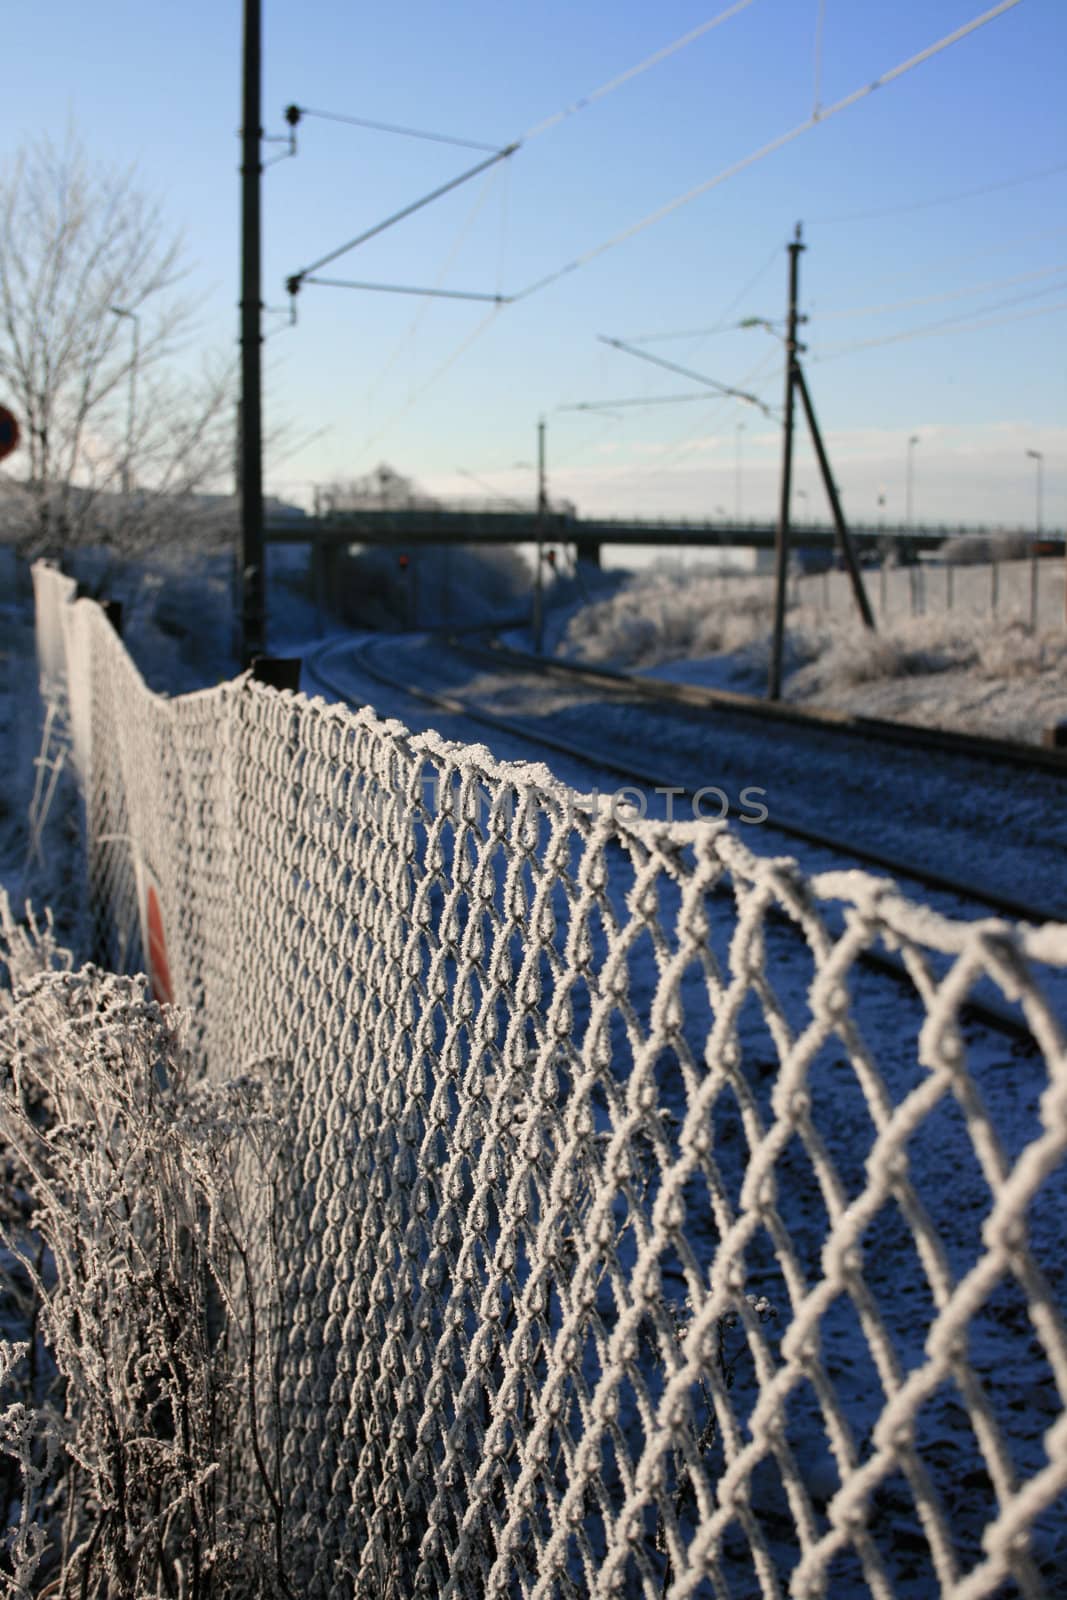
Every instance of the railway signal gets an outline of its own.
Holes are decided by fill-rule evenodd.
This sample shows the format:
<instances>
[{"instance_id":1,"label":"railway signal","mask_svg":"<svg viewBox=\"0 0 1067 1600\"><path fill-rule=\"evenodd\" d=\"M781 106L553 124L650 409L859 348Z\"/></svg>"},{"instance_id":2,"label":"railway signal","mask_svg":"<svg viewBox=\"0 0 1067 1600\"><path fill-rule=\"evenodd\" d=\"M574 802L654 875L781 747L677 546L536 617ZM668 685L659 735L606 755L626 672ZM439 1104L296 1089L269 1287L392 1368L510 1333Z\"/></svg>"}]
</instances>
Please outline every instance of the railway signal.
<instances>
[{"instance_id":1,"label":"railway signal","mask_svg":"<svg viewBox=\"0 0 1067 1600\"><path fill-rule=\"evenodd\" d=\"M20 440L20 432L17 420L14 414L5 406L0 406L0 460L4 459L17 448Z\"/></svg>"}]
</instances>

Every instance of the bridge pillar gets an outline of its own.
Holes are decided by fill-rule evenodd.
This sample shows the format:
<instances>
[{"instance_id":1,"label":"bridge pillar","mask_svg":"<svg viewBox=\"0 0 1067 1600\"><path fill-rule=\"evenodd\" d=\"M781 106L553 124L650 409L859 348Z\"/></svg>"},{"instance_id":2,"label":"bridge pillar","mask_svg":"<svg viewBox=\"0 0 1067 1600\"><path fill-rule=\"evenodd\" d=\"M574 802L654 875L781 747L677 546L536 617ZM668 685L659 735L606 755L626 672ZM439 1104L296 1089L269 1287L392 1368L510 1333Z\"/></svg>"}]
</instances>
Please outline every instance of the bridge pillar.
<instances>
[{"instance_id":1,"label":"bridge pillar","mask_svg":"<svg viewBox=\"0 0 1067 1600\"><path fill-rule=\"evenodd\" d=\"M595 543L583 542L576 546L578 559L585 561L598 568L601 568L601 544Z\"/></svg>"},{"instance_id":2,"label":"bridge pillar","mask_svg":"<svg viewBox=\"0 0 1067 1600\"><path fill-rule=\"evenodd\" d=\"M311 547L311 558L314 600L318 627L321 631L325 626L327 615L336 596L339 546L320 540L314 540Z\"/></svg>"}]
</instances>

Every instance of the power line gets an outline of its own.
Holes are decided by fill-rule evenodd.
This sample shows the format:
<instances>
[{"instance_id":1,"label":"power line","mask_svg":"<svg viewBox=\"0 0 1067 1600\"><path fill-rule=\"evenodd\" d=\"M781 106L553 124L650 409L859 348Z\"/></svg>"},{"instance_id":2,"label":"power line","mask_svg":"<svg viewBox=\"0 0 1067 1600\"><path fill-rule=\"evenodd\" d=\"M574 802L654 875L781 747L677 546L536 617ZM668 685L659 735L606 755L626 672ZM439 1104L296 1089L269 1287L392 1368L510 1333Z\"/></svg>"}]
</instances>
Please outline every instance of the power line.
<instances>
[{"instance_id":1,"label":"power line","mask_svg":"<svg viewBox=\"0 0 1067 1600\"><path fill-rule=\"evenodd\" d=\"M917 202L876 210L814 219L814 226L842 224L888 217L936 207L1022 185L1067 170L1067 163L1059 163L1049 167L977 187Z\"/></svg>"},{"instance_id":2,"label":"power line","mask_svg":"<svg viewBox=\"0 0 1067 1600\"><path fill-rule=\"evenodd\" d=\"M754 0L735 0L737 1L715 16L610 80L605 84L529 129L518 142L524 144L541 135L568 118L587 108L625 84L689 45L746 9Z\"/></svg>"},{"instance_id":3,"label":"power line","mask_svg":"<svg viewBox=\"0 0 1067 1600\"><path fill-rule=\"evenodd\" d=\"M993 325L987 322L969 322L967 318L974 316L973 312L946 319L911 330L837 347L831 347L824 353L813 358L824 362L855 351L913 339L944 331L959 330ZM976 309L979 313L996 310L1020 304L1060 290L1064 287L1064 283L1057 283L1025 295L1016 296ZM1055 310L1059 307L1040 308L1040 310Z\"/></svg>"},{"instance_id":4,"label":"power line","mask_svg":"<svg viewBox=\"0 0 1067 1600\"><path fill-rule=\"evenodd\" d=\"M741 324L725 320L769 272L779 258L781 246L776 243L767 259L738 292L723 310L717 324L707 327L630 337L628 343L638 344L672 340L704 338L723 332L737 330Z\"/></svg>"},{"instance_id":5,"label":"power line","mask_svg":"<svg viewBox=\"0 0 1067 1600\"><path fill-rule=\"evenodd\" d=\"M867 315L885 314L935 303L948 301L1000 288L1067 271L1067 262L998 280L989 280L932 295L878 305L809 313L808 321L821 321Z\"/></svg>"},{"instance_id":6,"label":"power line","mask_svg":"<svg viewBox=\"0 0 1067 1600\"><path fill-rule=\"evenodd\" d=\"M918 338L923 336L965 331L974 331L1011 324L1019 321L1060 312L1067 309L1067 301L1062 301L1048 307L1039 307L1009 316L988 318L977 321L935 325L903 334L834 349L824 356L812 356L813 360L821 362L831 361L857 350Z\"/></svg>"},{"instance_id":7,"label":"power line","mask_svg":"<svg viewBox=\"0 0 1067 1600\"><path fill-rule=\"evenodd\" d=\"M494 305L452 352L417 388L413 389L403 407L364 441L363 449L367 450L386 434L392 426L409 412L428 389L443 375L489 327L502 311L502 306Z\"/></svg>"},{"instance_id":8,"label":"power line","mask_svg":"<svg viewBox=\"0 0 1067 1600\"><path fill-rule=\"evenodd\" d=\"M631 226L508 298L509 305L526 299L624 242L783 147L818 124L825 121L929 60L1018 5L1020 0L1001 0L999 3L867 84L839 100L816 117L812 117L659 208ZM496 305L464 339L449 358L412 395L400 415L404 415L431 384L437 380L486 330L503 308ZM367 441L367 447L377 441L398 418L394 418ZM530 131L528 138L545 129L545 125ZM482 170L498 158L494 157L477 170ZM732 8L719 19L735 13ZM615 83L604 87L605 94Z\"/></svg>"},{"instance_id":9,"label":"power line","mask_svg":"<svg viewBox=\"0 0 1067 1600\"><path fill-rule=\"evenodd\" d=\"M637 468L623 475L623 482L627 479L648 480L660 477L672 467L681 461L709 437L713 438L720 434L725 422L719 422L709 433L707 429L695 436L686 430L674 440L668 448L670 453L654 467ZM768 350L741 380L742 385L758 385L771 368L777 366L779 358L777 350ZM721 406L726 396L708 395L706 400L710 406Z\"/></svg>"},{"instance_id":10,"label":"power line","mask_svg":"<svg viewBox=\"0 0 1067 1600\"><path fill-rule=\"evenodd\" d=\"M927 278L932 271L956 265L962 262L971 264L978 259L1017 252L1021 246L1050 239L1062 239L1067 231L1067 227L1045 228L1014 235L1007 241L1001 236L996 243L978 245L965 251L956 250L951 255L938 257L930 261L868 280L875 286L890 286L912 280L917 277Z\"/></svg>"},{"instance_id":11,"label":"power line","mask_svg":"<svg viewBox=\"0 0 1067 1600\"><path fill-rule=\"evenodd\" d=\"M751 5L754 0L737 0L732 6L613 79L590 94L529 130L518 139L501 148L479 144L472 147L491 150L489 158L412 203L287 279L288 292L293 296L310 275L468 181L499 161L508 158L524 145L564 119L596 102ZM371 123L361 119L329 113L314 113L333 119L453 144L470 143L389 124ZM301 107L288 108L294 123L303 112Z\"/></svg>"},{"instance_id":12,"label":"power line","mask_svg":"<svg viewBox=\"0 0 1067 1600\"><path fill-rule=\"evenodd\" d=\"M435 289L442 285L465 240L480 212L487 201L493 185L503 175L505 182L509 168L505 165L498 166L488 173L469 212L459 225L452 244L434 281ZM413 339L430 308L431 299L424 299L406 329L392 348L384 363L367 386L366 395L368 401L392 369L407 346ZM498 270L498 292L501 275Z\"/></svg>"},{"instance_id":13,"label":"power line","mask_svg":"<svg viewBox=\"0 0 1067 1600\"><path fill-rule=\"evenodd\" d=\"M611 249L616 247L780 149L805 133L922 64L1019 4L1021 0L1000 0L1000 3L824 110L723 169L718 174L663 205L639 221L551 273L546 275L512 297L517 302L538 292Z\"/></svg>"},{"instance_id":14,"label":"power line","mask_svg":"<svg viewBox=\"0 0 1067 1600\"><path fill-rule=\"evenodd\" d=\"M815 36L814 59L813 117L819 117L822 69L823 39L825 16L825 0L818 0L818 4Z\"/></svg>"}]
</instances>

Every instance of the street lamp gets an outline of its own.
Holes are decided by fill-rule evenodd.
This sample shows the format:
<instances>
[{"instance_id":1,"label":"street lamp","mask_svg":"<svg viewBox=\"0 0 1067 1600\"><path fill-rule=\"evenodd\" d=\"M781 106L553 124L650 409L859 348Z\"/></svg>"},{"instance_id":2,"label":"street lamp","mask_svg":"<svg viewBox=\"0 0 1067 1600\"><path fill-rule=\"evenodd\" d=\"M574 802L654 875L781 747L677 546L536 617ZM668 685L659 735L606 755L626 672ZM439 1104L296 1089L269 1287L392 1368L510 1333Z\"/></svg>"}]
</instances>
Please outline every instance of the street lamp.
<instances>
[{"instance_id":1,"label":"street lamp","mask_svg":"<svg viewBox=\"0 0 1067 1600\"><path fill-rule=\"evenodd\" d=\"M1033 459L1036 463L1036 535L1039 540L1042 532L1043 518L1043 452L1029 449L1025 452L1028 459Z\"/></svg>"},{"instance_id":2,"label":"street lamp","mask_svg":"<svg viewBox=\"0 0 1067 1600\"><path fill-rule=\"evenodd\" d=\"M128 397L128 407L125 458L123 469L123 493L127 498L131 491L133 434L135 410L136 378L139 355L140 333L140 319L137 313L129 309L111 305L108 310L117 317L130 319L133 325L133 336Z\"/></svg>"},{"instance_id":3,"label":"street lamp","mask_svg":"<svg viewBox=\"0 0 1067 1600\"><path fill-rule=\"evenodd\" d=\"M913 480L914 476L913 457L913 448L919 441L919 435L913 435L908 438L906 461L906 508L905 523L909 530L912 526L913 512Z\"/></svg>"},{"instance_id":4,"label":"street lamp","mask_svg":"<svg viewBox=\"0 0 1067 1600\"><path fill-rule=\"evenodd\" d=\"M1038 553L1037 544L1041 537L1043 517L1043 453L1029 448L1025 453L1027 458L1035 460L1036 466L1036 503L1035 540L1031 555L1030 588L1030 631L1036 631L1038 606ZM1067 614L1067 583L1065 583L1065 614Z\"/></svg>"}]
</instances>

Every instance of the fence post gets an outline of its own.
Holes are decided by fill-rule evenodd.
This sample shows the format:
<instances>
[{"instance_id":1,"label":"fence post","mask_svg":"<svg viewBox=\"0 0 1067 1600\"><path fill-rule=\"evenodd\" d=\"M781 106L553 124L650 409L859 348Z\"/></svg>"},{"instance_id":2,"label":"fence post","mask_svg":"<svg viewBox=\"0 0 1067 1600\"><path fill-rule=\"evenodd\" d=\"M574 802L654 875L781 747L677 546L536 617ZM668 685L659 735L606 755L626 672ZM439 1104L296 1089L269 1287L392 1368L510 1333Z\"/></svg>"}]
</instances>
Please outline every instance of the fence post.
<instances>
[{"instance_id":1,"label":"fence post","mask_svg":"<svg viewBox=\"0 0 1067 1600\"><path fill-rule=\"evenodd\" d=\"M999 591L999 563L994 559L991 564L991 613L994 618L997 614Z\"/></svg>"},{"instance_id":2,"label":"fence post","mask_svg":"<svg viewBox=\"0 0 1067 1600\"><path fill-rule=\"evenodd\" d=\"M952 562L946 562L946 608L950 613L953 609L954 599L954 568Z\"/></svg>"},{"instance_id":3,"label":"fence post","mask_svg":"<svg viewBox=\"0 0 1067 1600\"><path fill-rule=\"evenodd\" d=\"M255 656L250 664L252 680L279 690L299 691L302 658L294 658Z\"/></svg>"},{"instance_id":4,"label":"fence post","mask_svg":"<svg viewBox=\"0 0 1067 1600\"><path fill-rule=\"evenodd\" d=\"M1035 542L1031 546L1030 569L1030 632L1036 633L1038 625L1038 601L1039 567L1037 546Z\"/></svg>"}]
</instances>

